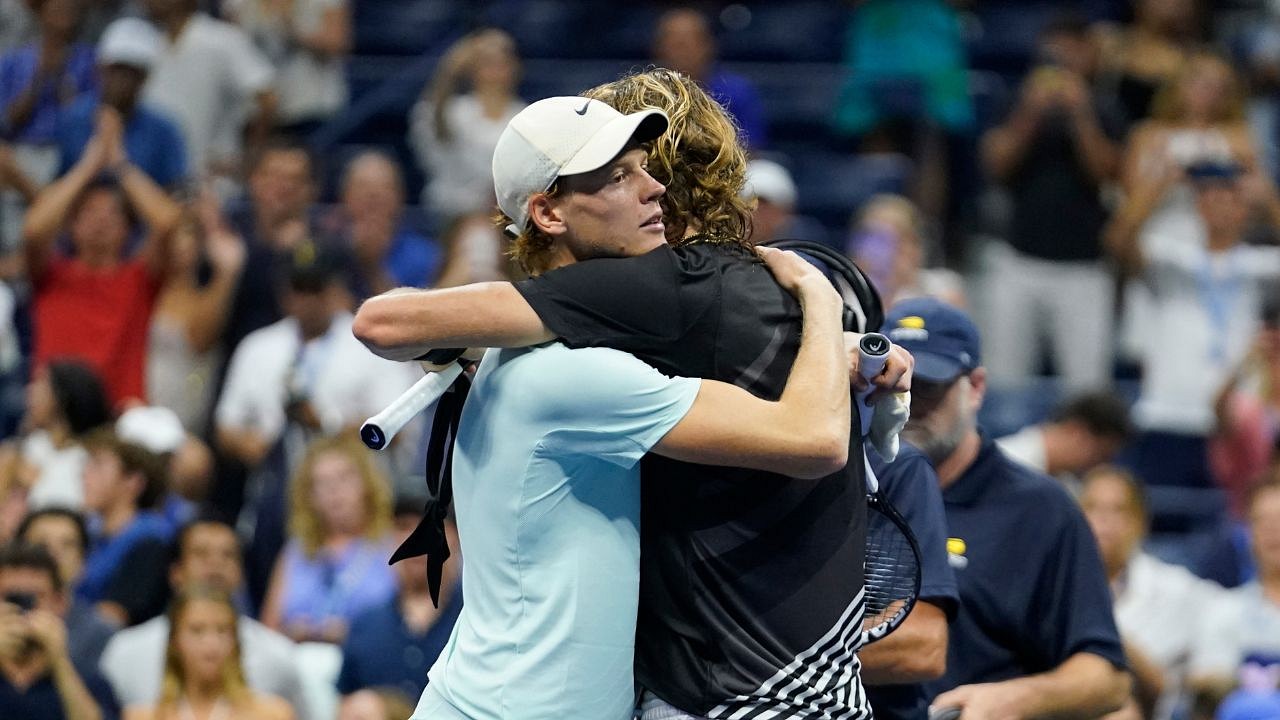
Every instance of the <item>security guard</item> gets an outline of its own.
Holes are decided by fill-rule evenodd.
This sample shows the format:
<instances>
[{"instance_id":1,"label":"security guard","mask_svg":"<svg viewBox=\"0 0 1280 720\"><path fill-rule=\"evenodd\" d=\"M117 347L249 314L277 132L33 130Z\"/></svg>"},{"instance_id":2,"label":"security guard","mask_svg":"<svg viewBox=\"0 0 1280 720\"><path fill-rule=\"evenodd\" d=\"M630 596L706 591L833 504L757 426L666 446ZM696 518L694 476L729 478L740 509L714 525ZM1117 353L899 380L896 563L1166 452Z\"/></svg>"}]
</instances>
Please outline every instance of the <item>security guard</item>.
<instances>
[{"instance_id":1,"label":"security guard","mask_svg":"<svg viewBox=\"0 0 1280 720\"><path fill-rule=\"evenodd\" d=\"M947 550L960 592L960 611L950 628L946 674L925 686L934 708L961 708L962 718L1097 717L1118 709L1127 698L1129 683L1121 642L1113 619L1107 581L1093 536L1077 505L1055 481L1009 460L977 427L977 416L986 388L986 369L981 367L979 331L964 313L933 299L914 299L895 306L884 324L890 337L916 357L910 418L904 436L930 459L941 483L949 535Z\"/></svg>"}]
</instances>

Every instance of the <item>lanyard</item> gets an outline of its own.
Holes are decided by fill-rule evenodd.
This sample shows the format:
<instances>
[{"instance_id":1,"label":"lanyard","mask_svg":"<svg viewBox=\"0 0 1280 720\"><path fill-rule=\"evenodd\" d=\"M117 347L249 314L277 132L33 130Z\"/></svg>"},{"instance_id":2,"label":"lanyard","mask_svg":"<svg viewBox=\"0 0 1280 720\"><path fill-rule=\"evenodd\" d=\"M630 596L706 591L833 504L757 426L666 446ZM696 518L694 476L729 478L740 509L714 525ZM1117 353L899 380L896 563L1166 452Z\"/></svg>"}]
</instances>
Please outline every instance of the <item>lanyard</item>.
<instances>
[{"instance_id":1,"label":"lanyard","mask_svg":"<svg viewBox=\"0 0 1280 720\"><path fill-rule=\"evenodd\" d=\"M1220 277L1214 275L1214 256L1208 253L1197 269L1195 275L1198 288L1198 296L1205 310L1211 325L1209 357L1215 365L1221 367L1227 363L1227 349L1230 336L1229 330L1234 312L1243 289L1242 274L1237 268L1236 255L1226 254L1222 261L1226 266Z\"/></svg>"}]
</instances>

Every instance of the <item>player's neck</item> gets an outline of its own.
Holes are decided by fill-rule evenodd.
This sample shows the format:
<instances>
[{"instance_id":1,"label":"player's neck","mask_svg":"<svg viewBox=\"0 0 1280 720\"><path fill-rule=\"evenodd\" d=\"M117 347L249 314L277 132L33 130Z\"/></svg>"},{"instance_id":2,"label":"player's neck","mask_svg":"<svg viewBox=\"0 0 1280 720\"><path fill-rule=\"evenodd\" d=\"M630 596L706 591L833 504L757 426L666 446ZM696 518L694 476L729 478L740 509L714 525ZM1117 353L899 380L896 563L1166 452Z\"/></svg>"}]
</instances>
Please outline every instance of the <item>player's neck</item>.
<instances>
[{"instance_id":1,"label":"player's neck","mask_svg":"<svg viewBox=\"0 0 1280 720\"><path fill-rule=\"evenodd\" d=\"M948 457L937 465L935 469L939 479L940 485L944 489L950 486L968 470L976 459L982 446L981 437L976 430L971 430Z\"/></svg>"}]
</instances>

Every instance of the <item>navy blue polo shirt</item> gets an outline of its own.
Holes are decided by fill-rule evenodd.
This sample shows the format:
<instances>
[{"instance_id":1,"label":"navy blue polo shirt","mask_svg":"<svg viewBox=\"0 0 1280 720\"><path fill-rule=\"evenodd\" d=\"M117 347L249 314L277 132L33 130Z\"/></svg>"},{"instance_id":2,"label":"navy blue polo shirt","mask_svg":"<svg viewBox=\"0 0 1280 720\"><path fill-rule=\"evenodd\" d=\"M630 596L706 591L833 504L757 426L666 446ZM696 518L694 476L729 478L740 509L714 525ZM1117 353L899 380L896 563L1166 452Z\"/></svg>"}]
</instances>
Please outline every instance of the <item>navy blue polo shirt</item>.
<instances>
[{"instance_id":1,"label":"navy blue polo shirt","mask_svg":"<svg viewBox=\"0 0 1280 720\"><path fill-rule=\"evenodd\" d=\"M1101 656L1120 668L1127 666L1113 616L1109 587L1094 538L1078 505L1057 482L1006 457L986 435L972 467L942 492L949 530L948 555L955 572L961 599L960 610L951 625L946 674L926 686L929 697L964 684L999 681L1050 671L1075 654L1085 652Z\"/></svg>"},{"instance_id":2,"label":"navy blue polo shirt","mask_svg":"<svg viewBox=\"0 0 1280 720\"><path fill-rule=\"evenodd\" d=\"M343 696L370 687L393 687L405 693L407 697L418 698L427 684L427 673L447 643L462 605L462 594L459 587L448 599L441 614L425 633L417 634L406 626L398 605L398 598L368 610L354 618L343 648L343 663L335 685Z\"/></svg>"},{"instance_id":3,"label":"navy blue polo shirt","mask_svg":"<svg viewBox=\"0 0 1280 720\"><path fill-rule=\"evenodd\" d=\"M75 720L67 715L51 675L47 674L24 690L19 690L0 672L0 720ZM90 669L76 666L76 672L101 711L103 720L116 720L121 716L118 704L108 683L99 675Z\"/></svg>"},{"instance_id":4,"label":"navy blue polo shirt","mask_svg":"<svg viewBox=\"0 0 1280 720\"><path fill-rule=\"evenodd\" d=\"M920 601L930 603L942 609L950 620L956 616L960 600L955 575L948 562L947 549L948 528L942 495L936 473L923 453L907 443L902 443L898 456L892 463L886 463L873 451L866 454L879 483L882 495L900 513L915 535L922 554ZM867 693L877 720L899 720L927 718L928 700L923 684L907 684L868 686ZM882 521L878 513L870 513L868 517L869 526Z\"/></svg>"}]
</instances>

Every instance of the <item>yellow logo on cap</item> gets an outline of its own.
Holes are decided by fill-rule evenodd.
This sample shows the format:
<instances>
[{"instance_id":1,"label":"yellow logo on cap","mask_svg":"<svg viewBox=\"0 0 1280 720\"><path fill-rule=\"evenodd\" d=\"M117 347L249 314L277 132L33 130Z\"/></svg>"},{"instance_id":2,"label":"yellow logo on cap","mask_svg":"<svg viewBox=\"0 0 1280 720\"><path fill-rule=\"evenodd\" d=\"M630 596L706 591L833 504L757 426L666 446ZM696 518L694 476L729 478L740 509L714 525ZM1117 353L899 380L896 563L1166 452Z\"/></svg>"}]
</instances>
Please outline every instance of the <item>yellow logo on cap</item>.
<instances>
[{"instance_id":1,"label":"yellow logo on cap","mask_svg":"<svg viewBox=\"0 0 1280 720\"><path fill-rule=\"evenodd\" d=\"M961 538L951 537L947 539L946 546L948 554L948 562L951 567L958 570L966 568L968 564L968 559L965 555L967 548L966 542Z\"/></svg>"},{"instance_id":2,"label":"yellow logo on cap","mask_svg":"<svg viewBox=\"0 0 1280 720\"><path fill-rule=\"evenodd\" d=\"M902 318L898 322L898 327L914 329L922 329L925 327L925 323L924 319L918 316L907 316Z\"/></svg>"},{"instance_id":3,"label":"yellow logo on cap","mask_svg":"<svg viewBox=\"0 0 1280 720\"><path fill-rule=\"evenodd\" d=\"M967 547L964 539L952 537L947 539L946 548L949 553L957 555L964 555Z\"/></svg>"}]
</instances>

